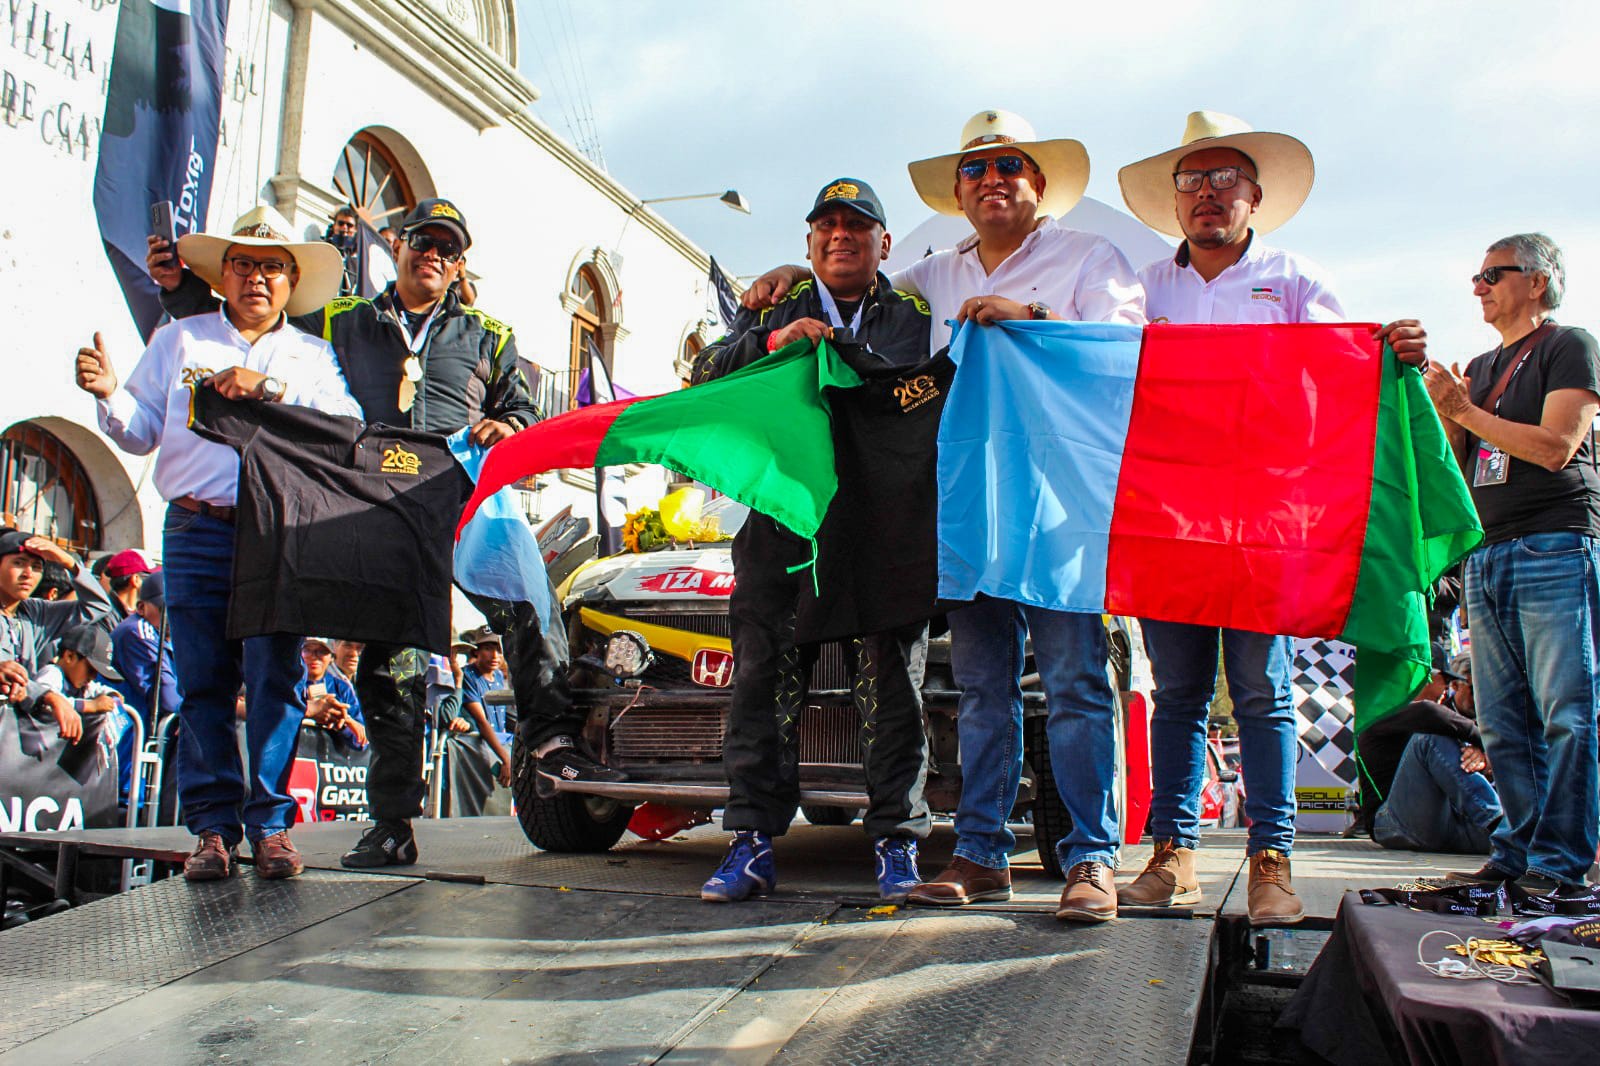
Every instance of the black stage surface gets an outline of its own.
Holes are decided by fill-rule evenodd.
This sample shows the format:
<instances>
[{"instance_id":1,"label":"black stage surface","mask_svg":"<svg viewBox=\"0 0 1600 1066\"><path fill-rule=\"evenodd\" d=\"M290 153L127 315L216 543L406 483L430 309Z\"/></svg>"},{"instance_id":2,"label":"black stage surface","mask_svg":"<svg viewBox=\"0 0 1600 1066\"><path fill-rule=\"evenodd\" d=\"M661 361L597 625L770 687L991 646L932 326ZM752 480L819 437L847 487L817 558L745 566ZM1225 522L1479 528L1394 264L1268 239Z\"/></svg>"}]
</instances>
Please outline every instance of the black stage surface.
<instances>
[{"instance_id":1,"label":"black stage surface","mask_svg":"<svg viewBox=\"0 0 1600 1066\"><path fill-rule=\"evenodd\" d=\"M539 853L509 817L416 822L422 862L380 873L342 871L337 860L361 827L337 822L295 830L308 872L291 882L260 882L249 872L222 884L189 885L176 877L0 933L0 1066L16 1063L365 1063L1005 1062L1184 1063L1189 1057L1221 928L1244 909L1243 832L1210 832L1201 851L1205 902L1191 911L1133 916L1097 928L1065 925L1051 916L1061 885L1045 878L1032 851L1015 855L1017 892L1012 902L950 911L876 908L870 844L858 828L798 827L778 843L779 892L768 900L728 906L702 904L697 889L721 857L727 835L707 826L658 843L631 840L603 856ZM1328 928L1344 891L1464 866L1462 858L1381 851L1369 842L1301 838L1294 873L1314 926ZM0 835L0 847L77 845L80 853L174 859L188 852L190 837L176 829ZM931 875L948 857L954 832L942 824L923 848L923 871ZM1149 853L1125 848L1121 880L1136 875Z\"/></svg>"}]
</instances>

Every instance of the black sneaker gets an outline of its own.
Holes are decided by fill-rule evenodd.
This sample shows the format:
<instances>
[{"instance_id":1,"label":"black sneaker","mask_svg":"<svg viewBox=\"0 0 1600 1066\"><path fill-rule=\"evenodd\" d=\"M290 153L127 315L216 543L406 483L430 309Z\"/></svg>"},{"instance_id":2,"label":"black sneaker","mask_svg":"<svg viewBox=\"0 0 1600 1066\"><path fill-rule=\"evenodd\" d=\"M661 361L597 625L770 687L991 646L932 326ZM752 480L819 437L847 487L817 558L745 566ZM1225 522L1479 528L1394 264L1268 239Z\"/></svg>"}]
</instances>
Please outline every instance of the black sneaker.
<instances>
[{"instance_id":1,"label":"black sneaker","mask_svg":"<svg viewBox=\"0 0 1600 1066\"><path fill-rule=\"evenodd\" d=\"M1447 874L1446 880L1452 882L1482 885L1499 885L1516 880L1516 876L1491 863L1485 863L1480 869L1471 872L1457 871Z\"/></svg>"},{"instance_id":2,"label":"black sneaker","mask_svg":"<svg viewBox=\"0 0 1600 1066\"><path fill-rule=\"evenodd\" d=\"M559 780L574 782L599 782L614 783L628 780L627 775L596 760L575 744L565 744L555 748L537 759L535 764L537 772L536 789L538 795L547 798L555 793L553 782Z\"/></svg>"},{"instance_id":3,"label":"black sneaker","mask_svg":"<svg viewBox=\"0 0 1600 1066\"><path fill-rule=\"evenodd\" d=\"M348 868L374 868L389 865L410 865L417 862L418 850L409 821L378 821L363 834L357 845L341 857L341 864Z\"/></svg>"}]
</instances>

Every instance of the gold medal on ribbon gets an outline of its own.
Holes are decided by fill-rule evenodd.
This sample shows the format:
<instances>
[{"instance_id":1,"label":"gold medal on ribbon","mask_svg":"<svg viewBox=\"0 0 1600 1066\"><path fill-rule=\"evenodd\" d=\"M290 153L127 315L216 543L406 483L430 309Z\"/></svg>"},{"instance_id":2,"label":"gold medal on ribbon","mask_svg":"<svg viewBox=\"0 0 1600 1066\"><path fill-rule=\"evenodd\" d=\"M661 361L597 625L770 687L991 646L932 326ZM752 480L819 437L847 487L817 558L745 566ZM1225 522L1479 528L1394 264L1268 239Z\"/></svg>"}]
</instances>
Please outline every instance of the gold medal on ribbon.
<instances>
[{"instance_id":1,"label":"gold medal on ribbon","mask_svg":"<svg viewBox=\"0 0 1600 1066\"><path fill-rule=\"evenodd\" d=\"M422 379L422 371L420 360L413 354L406 358L403 369L403 377L399 384L398 403L399 410L403 412L409 412L413 405L417 389L417 383Z\"/></svg>"}]
</instances>

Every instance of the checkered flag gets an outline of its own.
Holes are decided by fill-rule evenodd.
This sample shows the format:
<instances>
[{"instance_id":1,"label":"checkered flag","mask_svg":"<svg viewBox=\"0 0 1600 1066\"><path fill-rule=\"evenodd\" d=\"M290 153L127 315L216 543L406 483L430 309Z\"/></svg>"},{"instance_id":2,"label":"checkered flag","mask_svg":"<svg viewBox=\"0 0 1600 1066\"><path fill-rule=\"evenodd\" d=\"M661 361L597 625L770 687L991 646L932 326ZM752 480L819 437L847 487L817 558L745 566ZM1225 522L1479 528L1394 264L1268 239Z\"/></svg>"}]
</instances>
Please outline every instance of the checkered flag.
<instances>
[{"instance_id":1,"label":"checkered flag","mask_svg":"<svg viewBox=\"0 0 1600 1066\"><path fill-rule=\"evenodd\" d=\"M1317 638L1297 638L1294 642L1294 657L1291 675L1299 736L1320 764L1335 776L1354 785L1358 775L1354 758L1355 744L1352 697L1356 649L1347 643Z\"/></svg>"}]
</instances>

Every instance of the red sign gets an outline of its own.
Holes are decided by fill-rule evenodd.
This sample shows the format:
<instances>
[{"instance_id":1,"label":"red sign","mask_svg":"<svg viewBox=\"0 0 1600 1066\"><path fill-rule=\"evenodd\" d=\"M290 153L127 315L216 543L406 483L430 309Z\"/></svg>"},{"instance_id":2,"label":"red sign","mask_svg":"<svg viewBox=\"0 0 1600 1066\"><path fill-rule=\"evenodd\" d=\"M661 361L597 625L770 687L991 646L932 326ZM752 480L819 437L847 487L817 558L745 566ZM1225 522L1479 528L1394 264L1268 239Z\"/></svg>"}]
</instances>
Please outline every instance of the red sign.
<instances>
[{"instance_id":1,"label":"red sign","mask_svg":"<svg viewBox=\"0 0 1600 1066\"><path fill-rule=\"evenodd\" d=\"M696 652L692 665L692 678L696 684L706 687L726 688L730 685L733 677L733 658L730 652L713 648L702 648Z\"/></svg>"},{"instance_id":2,"label":"red sign","mask_svg":"<svg viewBox=\"0 0 1600 1066\"><path fill-rule=\"evenodd\" d=\"M318 766L314 758L297 758L293 761L287 790L297 805L297 823L313 823L319 820L317 814Z\"/></svg>"},{"instance_id":3,"label":"red sign","mask_svg":"<svg viewBox=\"0 0 1600 1066\"><path fill-rule=\"evenodd\" d=\"M689 566L678 566L641 579L637 584L638 590L662 593L693 593L706 596L729 597L734 588L735 580L733 573Z\"/></svg>"}]
</instances>

